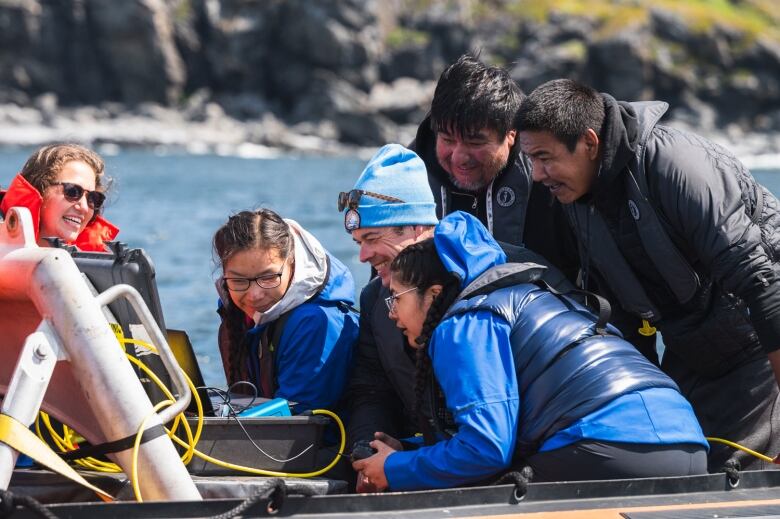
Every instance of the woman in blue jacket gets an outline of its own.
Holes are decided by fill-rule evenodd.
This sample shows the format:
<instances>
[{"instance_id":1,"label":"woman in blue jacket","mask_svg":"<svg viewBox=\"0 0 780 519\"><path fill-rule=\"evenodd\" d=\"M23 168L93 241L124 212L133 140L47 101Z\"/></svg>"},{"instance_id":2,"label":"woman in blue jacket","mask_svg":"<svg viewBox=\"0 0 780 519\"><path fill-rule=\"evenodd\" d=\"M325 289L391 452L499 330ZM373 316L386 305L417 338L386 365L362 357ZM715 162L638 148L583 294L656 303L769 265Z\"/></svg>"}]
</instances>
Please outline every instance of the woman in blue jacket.
<instances>
[{"instance_id":1,"label":"woman in blue jacket","mask_svg":"<svg viewBox=\"0 0 780 519\"><path fill-rule=\"evenodd\" d=\"M572 299L534 284L543 269L540 265L506 263L506 256L481 223L471 216L458 211L441 220L432 239L405 248L393 262L388 309L418 355L417 393L434 380L444 397L432 403L451 415L453 427L438 425L425 446L415 450L402 450L401 443L378 432L372 444L378 453L353 464L376 489L406 490L451 487L481 481L515 465L529 464L537 480L577 480L705 474L707 445L690 405L672 381L620 337L619 333Z\"/></svg>"},{"instance_id":2,"label":"woman in blue jacket","mask_svg":"<svg viewBox=\"0 0 780 519\"><path fill-rule=\"evenodd\" d=\"M342 263L328 253L314 237L293 220L283 219L269 208L256 211L243 211L231 217L214 235L213 246L223 275L216 281L220 299L218 311L222 319L219 334L219 345L228 385L243 381L253 382L261 396L268 398L280 397L297 403L296 412L317 408L333 408L342 395L351 363L352 350L358 334L358 318L351 308L354 301L354 282L350 273Z\"/></svg>"}]
</instances>

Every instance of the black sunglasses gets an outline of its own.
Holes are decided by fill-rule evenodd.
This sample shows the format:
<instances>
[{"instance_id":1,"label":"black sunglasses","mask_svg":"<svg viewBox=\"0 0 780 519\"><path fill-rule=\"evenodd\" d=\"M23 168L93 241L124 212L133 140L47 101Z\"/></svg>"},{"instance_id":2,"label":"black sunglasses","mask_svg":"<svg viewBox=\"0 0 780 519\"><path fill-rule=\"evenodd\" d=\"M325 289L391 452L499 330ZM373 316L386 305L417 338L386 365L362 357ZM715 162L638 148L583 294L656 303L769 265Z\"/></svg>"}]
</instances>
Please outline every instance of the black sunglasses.
<instances>
[{"instance_id":1,"label":"black sunglasses","mask_svg":"<svg viewBox=\"0 0 780 519\"><path fill-rule=\"evenodd\" d=\"M354 189L348 192L340 192L338 198L338 207L339 213L348 207L352 209L357 208L360 200L363 195L394 203L403 203L403 200L395 197L384 195L368 191Z\"/></svg>"},{"instance_id":2,"label":"black sunglasses","mask_svg":"<svg viewBox=\"0 0 780 519\"><path fill-rule=\"evenodd\" d=\"M90 191L77 184L66 182L57 182L52 185L61 185L63 188L63 194L66 200L70 202L78 202L86 192L86 197L87 203L90 209L97 211L102 207L106 197L104 193L97 191Z\"/></svg>"}]
</instances>

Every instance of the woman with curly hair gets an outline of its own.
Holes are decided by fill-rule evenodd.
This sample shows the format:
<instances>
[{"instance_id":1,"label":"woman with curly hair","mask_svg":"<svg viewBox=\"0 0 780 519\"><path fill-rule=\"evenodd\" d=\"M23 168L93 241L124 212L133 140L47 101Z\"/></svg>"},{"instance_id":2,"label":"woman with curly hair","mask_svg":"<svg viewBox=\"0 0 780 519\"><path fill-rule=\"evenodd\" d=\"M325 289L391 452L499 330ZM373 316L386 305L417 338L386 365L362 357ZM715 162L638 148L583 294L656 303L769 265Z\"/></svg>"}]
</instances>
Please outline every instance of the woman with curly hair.
<instances>
[{"instance_id":1,"label":"woman with curly hair","mask_svg":"<svg viewBox=\"0 0 780 519\"><path fill-rule=\"evenodd\" d=\"M6 191L0 192L0 215L4 216L11 207L24 207L30 210L35 230L37 243L41 246L51 246L47 238L57 238L82 250L93 251L104 251L106 242L114 239L120 230L101 216L105 197L104 162L96 152L76 144L54 144L40 148L29 157L21 171L12 181Z\"/></svg>"}]
</instances>

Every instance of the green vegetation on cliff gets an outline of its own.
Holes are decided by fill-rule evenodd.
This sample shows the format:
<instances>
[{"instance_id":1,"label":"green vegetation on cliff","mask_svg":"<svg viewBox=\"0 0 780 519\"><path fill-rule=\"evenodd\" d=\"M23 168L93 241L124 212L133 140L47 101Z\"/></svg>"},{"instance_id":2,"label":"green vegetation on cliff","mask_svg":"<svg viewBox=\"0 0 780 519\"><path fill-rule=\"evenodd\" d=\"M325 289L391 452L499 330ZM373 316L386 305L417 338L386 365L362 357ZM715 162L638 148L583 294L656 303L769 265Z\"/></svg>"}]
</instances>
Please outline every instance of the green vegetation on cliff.
<instances>
[{"instance_id":1,"label":"green vegetation on cliff","mask_svg":"<svg viewBox=\"0 0 780 519\"><path fill-rule=\"evenodd\" d=\"M606 35L620 30L628 26L648 24L651 9L662 10L675 15L694 32L707 33L716 26L739 31L747 40L753 40L759 36L766 36L780 41L780 16L777 9L771 9L772 0L744 0L740 1L724 0L591 0L512 0L505 2L506 9L513 14L541 21L547 19L552 12L571 15L596 18L602 22L602 30Z\"/></svg>"},{"instance_id":2,"label":"green vegetation on cliff","mask_svg":"<svg viewBox=\"0 0 780 519\"><path fill-rule=\"evenodd\" d=\"M559 0L488 0L464 2L455 2L451 0L406 0L406 7L413 11L427 10L436 5L467 11L475 21L508 16L523 20L542 22L549 20L551 13L594 19L600 22L600 36L608 36L626 28L645 25L649 22L651 10L662 10L676 16L694 32L707 33L717 26L733 31L749 42L761 36L780 42L780 11L776 7L776 0Z\"/></svg>"}]
</instances>

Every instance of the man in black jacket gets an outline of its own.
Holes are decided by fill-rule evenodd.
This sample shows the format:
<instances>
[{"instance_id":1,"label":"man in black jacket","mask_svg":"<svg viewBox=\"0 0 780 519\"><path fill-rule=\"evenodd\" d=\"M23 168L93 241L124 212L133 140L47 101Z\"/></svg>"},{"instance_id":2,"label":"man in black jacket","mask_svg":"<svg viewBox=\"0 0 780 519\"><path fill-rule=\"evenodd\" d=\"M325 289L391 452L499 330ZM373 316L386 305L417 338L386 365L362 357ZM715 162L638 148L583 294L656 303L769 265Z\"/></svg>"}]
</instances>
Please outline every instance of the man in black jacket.
<instances>
[{"instance_id":1,"label":"man in black jacket","mask_svg":"<svg viewBox=\"0 0 780 519\"><path fill-rule=\"evenodd\" d=\"M534 180L544 185L562 204L578 241L585 289L591 279L631 316L639 333L653 334L656 326L662 333L665 349L660 366L678 383L684 395L692 402L705 434L741 443L754 450L774 455L780 450L780 276L780 220L780 204L729 151L699 136L657 124L669 105L659 102L626 103L570 80L554 80L535 89L524 102L518 113L518 142L532 163ZM710 470L719 470L730 457L751 468L762 468L763 462L714 442L709 457Z\"/></svg>"},{"instance_id":2,"label":"man in black jacket","mask_svg":"<svg viewBox=\"0 0 780 519\"><path fill-rule=\"evenodd\" d=\"M419 126L416 137L410 146L423 160L427 169L429 183L435 199L439 218L456 210L461 210L476 216L499 242L524 246L543 256L573 280L578 268L574 241L560 206L543 186L536 186L532 181L530 164L519 152L515 122L517 112L525 96L505 69L486 65L473 56L464 55L442 72L436 87L429 114Z\"/></svg>"}]
</instances>

